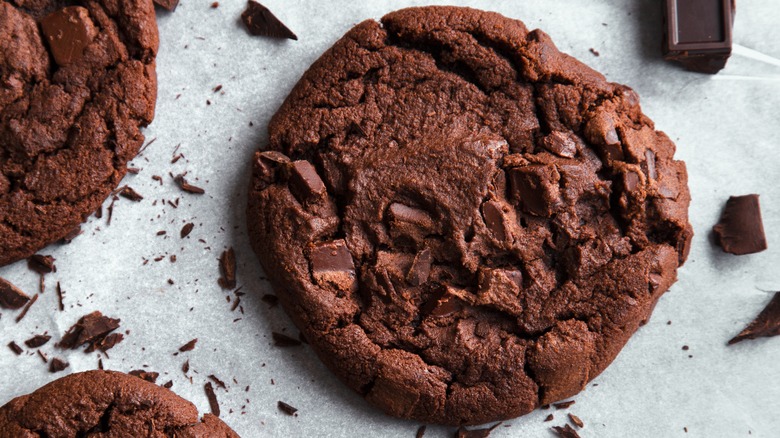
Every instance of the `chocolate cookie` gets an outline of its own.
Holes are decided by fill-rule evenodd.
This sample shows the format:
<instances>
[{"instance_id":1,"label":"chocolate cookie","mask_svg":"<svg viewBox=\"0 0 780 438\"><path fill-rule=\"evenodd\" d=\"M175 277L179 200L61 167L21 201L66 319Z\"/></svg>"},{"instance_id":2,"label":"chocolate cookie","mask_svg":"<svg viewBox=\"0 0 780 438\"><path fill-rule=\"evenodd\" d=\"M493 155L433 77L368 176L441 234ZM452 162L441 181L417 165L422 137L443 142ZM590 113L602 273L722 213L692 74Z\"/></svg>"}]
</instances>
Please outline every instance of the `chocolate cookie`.
<instances>
[{"instance_id":1,"label":"chocolate cookie","mask_svg":"<svg viewBox=\"0 0 780 438\"><path fill-rule=\"evenodd\" d=\"M63 377L42 387L30 394L15 398L0 409L0 435L11 437L64 437L109 436L115 437L130 436L161 437L218 437L231 438L239 436L217 417L206 413L200 421L195 406L168 390L137 377L118 372L104 371L88 371Z\"/></svg>"},{"instance_id":2,"label":"chocolate cookie","mask_svg":"<svg viewBox=\"0 0 780 438\"><path fill-rule=\"evenodd\" d=\"M558 50L546 34L495 13L455 7L426 7L401 10L357 25L310 67L270 122L268 149L255 153L247 216L252 244L283 305L323 361L350 386L387 413L424 422L464 425L510 418L579 392L613 360L633 332L648 319L657 300L676 279L676 269L686 260L692 232L687 216L689 197L685 164L674 160L675 145L641 111L637 94L626 86L607 82L602 75Z\"/></svg>"},{"instance_id":3,"label":"chocolate cookie","mask_svg":"<svg viewBox=\"0 0 780 438\"><path fill-rule=\"evenodd\" d=\"M156 96L155 57L158 45L158 36L152 0L61 1L57 0L0 0L0 266L28 256L42 247L67 235L100 205L125 174L127 161L136 155L144 139L139 129L152 121Z\"/></svg>"}]
</instances>

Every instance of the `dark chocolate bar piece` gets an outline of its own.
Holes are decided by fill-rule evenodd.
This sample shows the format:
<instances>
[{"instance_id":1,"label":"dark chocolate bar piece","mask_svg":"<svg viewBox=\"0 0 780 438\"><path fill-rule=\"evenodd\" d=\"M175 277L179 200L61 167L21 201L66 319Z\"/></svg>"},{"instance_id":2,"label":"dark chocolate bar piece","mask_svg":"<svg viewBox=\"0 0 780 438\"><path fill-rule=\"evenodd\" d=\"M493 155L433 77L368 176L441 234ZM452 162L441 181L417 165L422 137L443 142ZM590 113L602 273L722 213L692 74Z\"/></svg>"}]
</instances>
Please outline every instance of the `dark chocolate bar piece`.
<instances>
[{"instance_id":1,"label":"dark chocolate bar piece","mask_svg":"<svg viewBox=\"0 0 780 438\"><path fill-rule=\"evenodd\" d=\"M758 195L751 194L743 196L730 197L725 206L719 221L713 228L717 243L721 246L724 251L736 255L740 255L756 253L768 249L762 222Z\"/></svg>"},{"instance_id":2,"label":"dark chocolate bar piece","mask_svg":"<svg viewBox=\"0 0 780 438\"><path fill-rule=\"evenodd\" d=\"M735 9L735 0L664 0L664 30L663 51L664 59L678 61L688 70L704 73L715 74L724 67L731 53L732 45L732 28Z\"/></svg>"}]
</instances>

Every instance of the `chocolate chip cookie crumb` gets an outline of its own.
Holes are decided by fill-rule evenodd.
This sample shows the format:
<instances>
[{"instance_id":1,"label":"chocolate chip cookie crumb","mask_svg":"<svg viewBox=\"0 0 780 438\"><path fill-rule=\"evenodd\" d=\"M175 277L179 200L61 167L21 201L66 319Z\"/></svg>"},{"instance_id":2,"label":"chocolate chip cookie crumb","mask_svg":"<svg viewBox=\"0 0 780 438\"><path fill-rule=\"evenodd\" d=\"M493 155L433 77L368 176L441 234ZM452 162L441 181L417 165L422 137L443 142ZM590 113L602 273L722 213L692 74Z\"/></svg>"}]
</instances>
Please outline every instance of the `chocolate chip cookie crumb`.
<instances>
[{"instance_id":1,"label":"chocolate chip cookie crumb","mask_svg":"<svg viewBox=\"0 0 780 438\"><path fill-rule=\"evenodd\" d=\"M580 418L575 415L569 412L568 416L571 422L575 425L580 428L584 427L584 423L583 422Z\"/></svg>"},{"instance_id":2,"label":"chocolate chip cookie crumb","mask_svg":"<svg viewBox=\"0 0 780 438\"><path fill-rule=\"evenodd\" d=\"M51 339L50 335L43 334L41 335L36 335L29 339L24 342L28 348L36 348L40 347L44 345Z\"/></svg>"},{"instance_id":3,"label":"chocolate chip cookie crumb","mask_svg":"<svg viewBox=\"0 0 780 438\"><path fill-rule=\"evenodd\" d=\"M278 401L277 405L279 410L280 410L286 414L292 416L297 416L297 413L298 409L282 401Z\"/></svg>"},{"instance_id":4,"label":"chocolate chip cookie crumb","mask_svg":"<svg viewBox=\"0 0 780 438\"><path fill-rule=\"evenodd\" d=\"M220 416L220 409L218 401L211 382L205 382L204 388L210 407L212 414L218 417Z\"/></svg>"},{"instance_id":5,"label":"chocolate chip cookie crumb","mask_svg":"<svg viewBox=\"0 0 780 438\"><path fill-rule=\"evenodd\" d=\"M8 346L16 355L20 355L23 353L23 349L17 345L14 341L10 341L12 342L9 342Z\"/></svg>"},{"instance_id":6,"label":"chocolate chip cookie crumb","mask_svg":"<svg viewBox=\"0 0 780 438\"><path fill-rule=\"evenodd\" d=\"M290 347L302 345L301 341L298 340L278 332L272 332L272 336L274 341L274 345L278 347Z\"/></svg>"},{"instance_id":7,"label":"chocolate chip cookie crumb","mask_svg":"<svg viewBox=\"0 0 780 438\"><path fill-rule=\"evenodd\" d=\"M180 236L182 239L186 237L190 234L194 227L194 223L186 223L182 228L180 232Z\"/></svg>"},{"instance_id":8,"label":"chocolate chip cookie crumb","mask_svg":"<svg viewBox=\"0 0 780 438\"><path fill-rule=\"evenodd\" d=\"M1 277L0 278L0 307L15 310L20 308L30 301L30 297L13 284Z\"/></svg>"},{"instance_id":9,"label":"chocolate chip cookie crumb","mask_svg":"<svg viewBox=\"0 0 780 438\"><path fill-rule=\"evenodd\" d=\"M224 289L234 289L236 286L236 262L234 250L231 247L223 252L219 260L220 273L221 275L217 283Z\"/></svg>"},{"instance_id":10,"label":"chocolate chip cookie crumb","mask_svg":"<svg viewBox=\"0 0 780 438\"><path fill-rule=\"evenodd\" d=\"M109 333L119 328L120 320L105 316L99 311L95 311L82 317L70 328L65 333L57 346L63 349L75 349L86 344L88 345L86 352L91 352L95 350L100 342L104 340Z\"/></svg>"},{"instance_id":11,"label":"chocolate chip cookie crumb","mask_svg":"<svg viewBox=\"0 0 780 438\"><path fill-rule=\"evenodd\" d=\"M730 197L725 206L719 221L713 228L717 242L725 252L737 255L742 255L756 253L767 249L767 245L760 211L759 196L755 194Z\"/></svg>"},{"instance_id":12,"label":"chocolate chip cookie crumb","mask_svg":"<svg viewBox=\"0 0 780 438\"><path fill-rule=\"evenodd\" d=\"M581 438L577 431L567 424L562 427L560 426L553 426L552 429L556 432L559 437L564 438Z\"/></svg>"},{"instance_id":13,"label":"chocolate chip cookie crumb","mask_svg":"<svg viewBox=\"0 0 780 438\"><path fill-rule=\"evenodd\" d=\"M159 373L157 372L150 372L140 369L138 370L131 370L128 374L135 376L152 383L156 383L157 377L158 379Z\"/></svg>"},{"instance_id":14,"label":"chocolate chip cookie crumb","mask_svg":"<svg viewBox=\"0 0 780 438\"><path fill-rule=\"evenodd\" d=\"M268 8L253 0L249 0L246 10L241 15L242 20L248 31L255 36L264 36L276 38L284 38L297 40L297 36L272 13Z\"/></svg>"},{"instance_id":15,"label":"chocolate chip cookie crumb","mask_svg":"<svg viewBox=\"0 0 780 438\"><path fill-rule=\"evenodd\" d=\"M193 350L199 338L195 338L183 345L179 348L179 352L185 352Z\"/></svg>"},{"instance_id":16,"label":"chocolate chip cookie crumb","mask_svg":"<svg viewBox=\"0 0 780 438\"><path fill-rule=\"evenodd\" d=\"M735 337L728 341L729 346L747 339L755 339L759 337L771 337L780 335L780 292L776 292L766 306L752 322Z\"/></svg>"},{"instance_id":17,"label":"chocolate chip cookie crumb","mask_svg":"<svg viewBox=\"0 0 780 438\"><path fill-rule=\"evenodd\" d=\"M56 373L61 371L67 368L69 365L68 363L56 357L51 359L49 363L49 372L52 373Z\"/></svg>"},{"instance_id":18,"label":"chocolate chip cookie crumb","mask_svg":"<svg viewBox=\"0 0 780 438\"><path fill-rule=\"evenodd\" d=\"M24 318L29 310L36 301L37 301L39 294L36 294L29 300L15 320L17 324L18 323Z\"/></svg>"}]
</instances>

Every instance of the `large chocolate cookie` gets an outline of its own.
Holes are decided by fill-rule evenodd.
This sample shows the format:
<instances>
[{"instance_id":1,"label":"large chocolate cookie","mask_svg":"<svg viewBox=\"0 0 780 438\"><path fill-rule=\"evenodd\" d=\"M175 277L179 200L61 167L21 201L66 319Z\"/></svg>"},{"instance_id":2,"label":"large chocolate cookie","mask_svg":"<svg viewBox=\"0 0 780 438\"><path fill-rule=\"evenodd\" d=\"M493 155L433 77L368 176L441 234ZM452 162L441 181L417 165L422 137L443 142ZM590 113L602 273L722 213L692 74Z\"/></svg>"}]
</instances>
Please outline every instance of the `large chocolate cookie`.
<instances>
[{"instance_id":1,"label":"large chocolate cookie","mask_svg":"<svg viewBox=\"0 0 780 438\"><path fill-rule=\"evenodd\" d=\"M0 266L23 258L72 231L101 204L125 174L127 161L135 156L144 139L139 129L152 121L156 96L155 55L159 43L152 0L108 0L86 1L32 0L0 0Z\"/></svg>"},{"instance_id":2,"label":"large chocolate cookie","mask_svg":"<svg viewBox=\"0 0 780 438\"><path fill-rule=\"evenodd\" d=\"M156 437L209 437L238 438L237 434L217 417L206 413L200 422L195 406L168 390L136 377L117 372L103 371L89 371L63 377L42 387L30 394L15 398L0 409L0 436L25 438L40 437L60 438L71 437L126 437L133 436Z\"/></svg>"},{"instance_id":3,"label":"large chocolate cookie","mask_svg":"<svg viewBox=\"0 0 780 438\"><path fill-rule=\"evenodd\" d=\"M269 150L256 153L247 215L252 243L286 310L325 363L349 385L389 414L434 423L473 424L519 416L541 405L577 394L614 359L633 332L648 319L655 303L676 279L676 271L686 258L692 233L687 217L689 197L685 164L673 159L675 146L640 110L638 96L628 87L606 82L603 76L558 50L545 33L494 13L451 7L405 9L355 26L308 70L271 121Z\"/></svg>"}]
</instances>

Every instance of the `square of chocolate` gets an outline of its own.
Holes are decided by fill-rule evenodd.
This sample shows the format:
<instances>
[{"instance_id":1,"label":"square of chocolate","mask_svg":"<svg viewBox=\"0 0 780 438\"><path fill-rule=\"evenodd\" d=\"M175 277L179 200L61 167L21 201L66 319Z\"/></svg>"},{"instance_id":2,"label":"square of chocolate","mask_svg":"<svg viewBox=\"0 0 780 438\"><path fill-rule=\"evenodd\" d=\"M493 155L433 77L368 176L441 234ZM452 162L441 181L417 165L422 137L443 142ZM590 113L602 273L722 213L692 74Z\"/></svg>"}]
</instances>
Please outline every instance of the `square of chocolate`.
<instances>
[{"instance_id":1,"label":"square of chocolate","mask_svg":"<svg viewBox=\"0 0 780 438\"><path fill-rule=\"evenodd\" d=\"M687 69L693 71L713 74L724 68L731 53L732 43L732 28L735 9L734 0L664 0L664 32L663 51L664 59L678 61Z\"/></svg>"}]
</instances>

